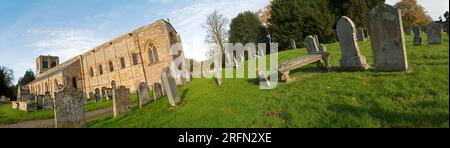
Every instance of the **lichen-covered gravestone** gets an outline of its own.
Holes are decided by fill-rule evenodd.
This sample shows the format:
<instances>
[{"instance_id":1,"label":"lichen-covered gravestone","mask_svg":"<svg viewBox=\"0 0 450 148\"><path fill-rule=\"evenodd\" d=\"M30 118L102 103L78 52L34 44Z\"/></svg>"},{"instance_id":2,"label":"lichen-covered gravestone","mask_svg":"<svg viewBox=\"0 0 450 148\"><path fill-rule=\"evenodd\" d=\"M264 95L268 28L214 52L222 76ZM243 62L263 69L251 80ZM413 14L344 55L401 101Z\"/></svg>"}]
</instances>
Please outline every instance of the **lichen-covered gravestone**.
<instances>
[{"instance_id":1,"label":"lichen-covered gravestone","mask_svg":"<svg viewBox=\"0 0 450 148\"><path fill-rule=\"evenodd\" d=\"M130 93L130 89L129 89L124 86L120 86L120 87L116 89L113 86L113 109L114 117L118 117L119 116L124 115L131 111L131 107Z\"/></svg>"},{"instance_id":2,"label":"lichen-covered gravestone","mask_svg":"<svg viewBox=\"0 0 450 148\"><path fill-rule=\"evenodd\" d=\"M61 88L63 89L58 92L57 92L54 104L55 104L54 112L55 120L55 124L56 128L82 128L86 127L86 119L84 111L84 104L82 96L82 93L77 91L76 89L69 87L65 87L67 88Z\"/></svg>"},{"instance_id":3,"label":"lichen-covered gravestone","mask_svg":"<svg viewBox=\"0 0 450 148\"><path fill-rule=\"evenodd\" d=\"M343 16L344 17L341 17L337 24L337 33L339 40L341 51L341 58L340 62L341 66L343 69L352 70L365 70L369 68L370 67L366 62L366 58L362 55L359 47L356 41L356 35L355 30L356 32L355 26L352 20L347 17Z\"/></svg>"},{"instance_id":4,"label":"lichen-covered gravestone","mask_svg":"<svg viewBox=\"0 0 450 148\"><path fill-rule=\"evenodd\" d=\"M433 23L430 23L427 27L427 31L426 31L428 39L428 44L441 44L442 42L442 37L441 32L442 34L441 26L440 24L432 22Z\"/></svg>"},{"instance_id":5,"label":"lichen-covered gravestone","mask_svg":"<svg viewBox=\"0 0 450 148\"><path fill-rule=\"evenodd\" d=\"M171 106L175 106L180 103L181 100L179 95L177 86L176 85L175 80L171 74L170 70L171 69L167 68L163 70L161 78L162 82L163 88L166 92L168 97L169 102Z\"/></svg>"},{"instance_id":6,"label":"lichen-covered gravestone","mask_svg":"<svg viewBox=\"0 0 450 148\"><path fill-rule=\"evenodd\" d=\"M398 8L385 4L380 4L372 9L369 14L369 30L371 37L371 41L372 49L375 61L375 67L376 71L407 71L408 69L407 55L406 50L405 43L401 13Z\"/></svg>"},{"instance_id":7,"label":"lichen-covered gravestone","mask_svg":"<svg viewBox=\"0 0 450 148\"><path fill-rule=\"evenodd\" d=\"M317 42L317 39L314 37L310 35L308 37L307 35L305 42L306 40L306 46L308 54L313 54L318 52L319 51L318 47L319 49L318 45L319 46Z\"/></svg>"},{"instance_id":8,"label":"lichen-covered gravestone","mask_svg":"<svg viewBox=\"0 0 450 148\"><path fill-rule=\"evenodd\" d=\"M143 82L141 82L138 86L138 103L140 108L141 108L145 105L146 105L150 102L149 89L147 83Z\"/></svg>"},{"instance_id":9,"label":"lichen-covered gravestone","mask_svg":"<svg viewBox=\"0 0 450 148\"><path fill-rule=\"evenodd\" d=\"M362 27L358 27L357 30L357 37L358 41L366 41L365 37L364 30Z\"/></svg>"},{"instance_id":10,"label":"lichen-covered gravestone","mask_svg":"<svg viewBox=\"0 0 450 148\"><path fill-rule=\"evenodd\" d=\"M154 83L153 87L153 91L154 99L155 100L161 99L163 96L162 87L160 83Z\"/></svg>"},{"instance_id":11,"label":"lichen-covered gravestone","mask_svg":"<svg viewBox=\"0 0 450 148\"><path fill-rule=\"evenodd\" d=\"M415 26L412 28L413 34L414 32L413 45L418 46L418 45L422 45L423 40L421 36L421 27L419 26Z\"/></svg>"}]
</instances>

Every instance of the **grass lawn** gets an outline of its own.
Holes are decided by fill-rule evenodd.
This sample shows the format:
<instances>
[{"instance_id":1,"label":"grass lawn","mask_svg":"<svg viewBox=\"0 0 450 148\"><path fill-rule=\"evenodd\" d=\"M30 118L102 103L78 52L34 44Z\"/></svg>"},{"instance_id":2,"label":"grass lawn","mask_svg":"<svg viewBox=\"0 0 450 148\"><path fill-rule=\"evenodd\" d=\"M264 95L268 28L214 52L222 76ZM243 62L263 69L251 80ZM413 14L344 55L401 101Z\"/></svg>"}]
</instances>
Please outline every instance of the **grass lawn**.
<instances>
[{"instance_id":1,"label":"grass lawn","mask_svg":"<svg viewBox=\"0 0 450 148\"><path fill-rule=\"evenodd\" d=\"M315 71L314 64L291 73L291 77L296 77L300 80L287 84L281 82L275 90L260 90L256 79L224 79L222 86L218 87L213 79L196 79L179 89L180 94L183 99L182 105L174 109L169 109L169 104L166 98L159 101L153 102L142 109L135 109L129 114L119 118L105 117L88 123L89 127L98 128L129 127L133 128L148 127L165 127L172 128L179 127L208 128L212 127L231 128L255 128L286 127L290 128L303 127L366 127L371 128L386 127L449 127L449 55L448 36L443 34L443 45L427 45L426 35L423 35L425 44L421 46L412 46L412 36L407 36L407 50L410 69L409 73L401 72L374 72L373 67L369 71L349 72L339 70L340 51L339 44L335 43L326 45L332 56L331 63L334 69L332 73L327 73ZM306 55L306 48L279 53L280 63L301 55ZM369 64L374 65L370 42L359 42L363 54L367 59Z\"/></svg>"},{"instance_id":2,"label":"grass lawn","mask_svg":"<svg viewBox=\"0 0 450 148\"><path fill-rule=\"evenodd\" d=\"M13 109L11 108L11 104L0 104L0 124L9 124L27 121L34 120L51 119L55 116L53 110L40 110L33 112L28 113L18 110ZM112 106L112 100L106 101L106 100L96 104L94 100L89 100L85 106L84 110L87 112L93 111L95 110L107 108ZM137 101L137 99L136 94L131 94L132 101L135 105Z\"/></svg>"}]
</instances>

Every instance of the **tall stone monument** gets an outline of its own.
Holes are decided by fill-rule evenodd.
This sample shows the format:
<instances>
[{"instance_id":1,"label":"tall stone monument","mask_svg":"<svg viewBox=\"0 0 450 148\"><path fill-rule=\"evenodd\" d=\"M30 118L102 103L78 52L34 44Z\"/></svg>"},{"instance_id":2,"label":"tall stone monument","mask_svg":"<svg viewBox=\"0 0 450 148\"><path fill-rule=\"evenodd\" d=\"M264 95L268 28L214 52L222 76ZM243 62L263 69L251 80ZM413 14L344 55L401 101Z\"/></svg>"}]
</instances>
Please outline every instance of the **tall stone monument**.
<instances>
[{"instance_id":1,"label":"tall stone monument","mask_svg":"<svg viewBox=\"0 0 450 148\"><path fill-rule=\"evenodd\" d=\"M371 41L372 49L375 61L375 67L376 71L408 71L408 65L403 28L401 13L399 9L389 5L385 4L380 4L372 9L369 14L368 21L369 19L369 30L371 37Z\"/></svg>"}]
</instances>

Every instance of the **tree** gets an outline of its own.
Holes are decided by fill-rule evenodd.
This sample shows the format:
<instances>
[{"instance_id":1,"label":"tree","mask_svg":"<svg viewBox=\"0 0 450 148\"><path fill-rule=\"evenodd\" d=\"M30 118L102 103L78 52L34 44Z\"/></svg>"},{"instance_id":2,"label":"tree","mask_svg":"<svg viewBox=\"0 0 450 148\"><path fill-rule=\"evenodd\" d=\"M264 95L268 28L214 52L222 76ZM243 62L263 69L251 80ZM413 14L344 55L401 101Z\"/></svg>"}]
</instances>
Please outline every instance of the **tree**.
<instances>
[{"instance_id":1,"label":"tree","mask_svg":"<svg viewBox=\"0 0 450 148\"><path fill-rule=\"evenodd\" d=\"M271 17L272 4L270 3L263 8L265 9L260 9L256 11L258 12L256 12L259 16L260 17L260 21L261 21L263 25L267 25L269 24L269 20Z\"/></svg>"},{"instance_id":2,"label":"tree","mask_svg":"<svg viewBox=\"0 0 450 148\"><path fill-rule=\"evenodd\" d=\"M350 18L354 22L356 26L362 27L366 29L368 28L367 19L369 13L371 9L377 5L385 2L385 0L331 0L332 6L337 18L340 18L340 16L346 16Z\"/></svg>"},{"instance_id":3,"label":"tree","mask_svg":"<svg viewBox=\"0 0 450 148\"><path fill-rule=\"evenodd\" d=\"M237 15L236 17L232 19L230 26L229 37L228 39L230 43L241 43L245 45L245 44L250 43L254 43L256 44L261 42L265 42L266 35L265 28L263 27L261 22L257 14L250 11L246 11Z\"/></svg>"},{"instance_id":4,"label":"tree","mask_svg":"<svg viewBox=\"0 0 450 148\"><path fill-rule=\"evenodd\" d=\"M14 78L14 74L13 70L7 68L2 66L0 66L0 96L3 95L7 97L13 97L14 95L14 89L13 82L12 82Z\"/></svg>"},{"instance_id":5,"label":"tree","mask_svg":"<svg viewBox=\"0 0 450 148\"><path fill-rule=\"evenodd\" d=\"M429 16L422 6L417 3L417 0L402 0L398 3L394 5L401 10L403 23L404 27L422 26L425 26L432 21L431 17Z\"/></svg>"},{"instance_id":6,"label":"tree","mask_svg":"<svg viewBox=\"0 0 450 148\"><path fill-rule=\"evenodd\" d=\"M35 80L35 76L34 72L30 69L26 71L23 77L19 78L18 84L22 86L25 85L26 85L34 80Z\"/></svg>"},{"instance_id":7,"label":"tree","mask_svg":"<svg viewBox=\"0 0 450 148\"><path fill-rule=\"evenodd\" d=\"M307 35L318 35L321 42L331 42L336 40L335 34L335 30L333 28L336 18L335 14L331 11L330 4L330 0L272 0L272 6L271 17L269 20L269 31L273 38L273 40L279 43L280 50L284 50L288 49L291 39L293 39L298 43L303 43L304 39ZM300 45L304 47L304 43Z\"/></svg>"},{"instance_id":8,"label":"tree","mask_svg":"<svg viewBox=\"0 0 450 148\"><path fill-rule=\"evenodd\" d=\"M227 18L216 10L214 10L211 14L207 15L207 19L205 24L203 27L207 30L206 41L206 42L211 43L215 43L217 47L219 47L223 54L224 50L224 42L227 37L227 33L226 28L229 22ZM215 51L210 51L207 56L211 56L215 54Z\"/></svg>"}]
</instances>

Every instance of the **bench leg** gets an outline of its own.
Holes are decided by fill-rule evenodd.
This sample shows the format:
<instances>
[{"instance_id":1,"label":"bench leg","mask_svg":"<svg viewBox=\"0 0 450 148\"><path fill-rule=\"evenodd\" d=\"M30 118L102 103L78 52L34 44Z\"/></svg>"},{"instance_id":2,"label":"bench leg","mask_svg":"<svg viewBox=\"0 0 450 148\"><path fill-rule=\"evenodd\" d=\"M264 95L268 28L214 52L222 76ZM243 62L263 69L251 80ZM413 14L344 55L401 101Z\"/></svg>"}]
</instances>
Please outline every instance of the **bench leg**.
<instances>
[{"instance_id":1,"label":"bench leg","mask_svg":"<svg viewBox=\"0 0 450 148\"><path fill-rule=\"evenodd\" d=\"M282 74L282 81L284 81L289 82L290 80L290 78L289 73L291 72L285 72L283 73Z\"/></svg>"},{"instance_id":2,"label":"bench leg","mask_svg":"<svg viewBox=\"0 0 450 148\"><path fill-rule=\"evenodd\" d=\"M329 63L330 57L328 56L324 58L323 57L324 65L325 67L328 72L331 72L332 70L332 68L330 62Z\"/></svg>"}]
</instances>

